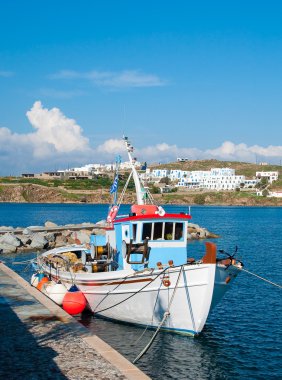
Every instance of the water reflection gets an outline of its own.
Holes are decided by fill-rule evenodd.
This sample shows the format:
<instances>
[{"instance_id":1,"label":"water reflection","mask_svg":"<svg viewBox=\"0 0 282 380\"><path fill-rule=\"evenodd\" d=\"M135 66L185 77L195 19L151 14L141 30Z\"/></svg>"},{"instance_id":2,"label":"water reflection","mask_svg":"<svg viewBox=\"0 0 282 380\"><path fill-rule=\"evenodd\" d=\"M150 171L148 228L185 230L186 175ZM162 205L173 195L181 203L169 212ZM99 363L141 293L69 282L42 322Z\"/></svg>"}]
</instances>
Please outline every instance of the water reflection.
<instances>
[{"instance_id":1,"label":"water reflection","mask_svg":"<svg viewBox=\"0 0 282 380\"><path fill-rule=\"evenodd\" d=\"M154 379L226 379L233 373L230 369L230 363L232 363L232 353L225 352L225 348L222 344L226 339L224 331L218 331L215 337L213 330L207 326L199 337L196 338L162 332L160 332L152 346L145 356L137 363L138 367ZM134 327L129 325L117 323L100 319L84 314L83 318L79 320L94 333L110 344L124 355L132 362L135 358L146 345L152 337L153 331L147 330L145 333L143 328ZM143 332L144 335L139 339Z\"/></svg>"}]
</instances>

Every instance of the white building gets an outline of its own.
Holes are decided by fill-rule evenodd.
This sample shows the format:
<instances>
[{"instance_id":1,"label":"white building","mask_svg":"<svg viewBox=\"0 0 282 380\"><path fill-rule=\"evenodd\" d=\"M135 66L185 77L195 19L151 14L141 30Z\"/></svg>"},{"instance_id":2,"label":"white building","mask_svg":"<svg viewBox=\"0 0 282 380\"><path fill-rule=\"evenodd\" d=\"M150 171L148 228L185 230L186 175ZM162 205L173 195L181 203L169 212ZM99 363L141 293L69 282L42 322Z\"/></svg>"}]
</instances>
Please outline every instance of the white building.
<instances>
[{"instance_id":1,"label":"white building","mask_svg":"<svg viewBox=\"0 0 282 380\"><path fill-rule=\"evenodd\" d=\"M225 168L213 168L209 171L191 171L188 177L182 179L178 182L178 186L193 189L197 189L199 188L213 190L234 190L240 187L241 184L245 183L245 176L235 176L235 169Z\"/></svg>"},{"instance_id":2,"label":"white building","mask_svg":"<svg viewBox=\"0 0 282 380\"><path fill-rule=\"evenodd\" d=\"M170 174L169 172L168 176L171 181L180 180L182 178L188 177L187 176L191 173L187 171L177 170L170 170Z\"/></svg>"},{"instance_id":3,"label":"white building","mask_svg":"<svg viewBox=\"0 0 282 380\"><path fill-rule=\"evenodd\" d=\"M152 170L152 177L154 177L158 179L164 178L169 176L170 172L170 170L166 169L156 169Z\"/></svg>"},{"instance_id":4,"label":"white building","mask_svg":"<svg viewBox=\"0 0 282 380\"><path fill-rule=\"evenodd\" d=\"M262 178L266 178L270 184L271 183L274 181L278 180L278 175L279 175L278 171L268 171L270 172L262 171L258 171L260 172L256 172L256 177L260 179Z\"/></svg>"},{"instance_id":5,"label":"white building","mask_svg":"<svg viewBox=\"0 0 282 380\"><path fill-rule=\"evenodd\" d=\"M254 188L257 184L260 181L257 179L245 179L245 188Z\"/></svg>"},{"instance_id":6,"label":"white building","mask_svg":"<svg viewBox=\"0 0 282 380\"><path fill-rule=\"evenodd\" d=\"M268 195L266 196L270 197L273 197L282 198L282 191L270 191Z\"/></svg>"}]
</instances>

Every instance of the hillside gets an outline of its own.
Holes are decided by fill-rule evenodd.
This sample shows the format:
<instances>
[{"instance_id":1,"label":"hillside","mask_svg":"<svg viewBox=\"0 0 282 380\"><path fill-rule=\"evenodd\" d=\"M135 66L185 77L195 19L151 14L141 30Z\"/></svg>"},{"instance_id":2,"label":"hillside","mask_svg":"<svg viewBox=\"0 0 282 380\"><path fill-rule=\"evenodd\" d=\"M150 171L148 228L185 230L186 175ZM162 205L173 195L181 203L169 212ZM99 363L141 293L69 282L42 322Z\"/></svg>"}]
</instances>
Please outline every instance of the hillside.
<instances>
[{"instance_id":1,"label":"hillside","mask_svg":"<svg viewBox=\"0 0 282 380\"><path fill-rule=\"evenodd\" d=\"M52 188L45 186L34 184L0 184L0 202L31 203L103 203L108 204L112 201L108 188L101 188L97 190L72 190L57 188ZM166 194L154 194L155 201L159 204L209 205L264 206L282 206L282 199L275 198L257 197L254 193L246 192L205 192L201 191L197 192L194 191L190 192L185 191ZM132 203L135 199L135 192L132 191L127 193L124 199L124 203Z\"/></svg>"},{"instance_id":2,"label":"hillside","mask_svg":"<svg viewBox=\"0 0 282 380\"><path fill-rule=\"evenodd\" d=\"M61 203L78 203L82 202L93 203L110 203L111 199L109 191L113 179L106 176L98 176L94 179L74 180L63 180L55 179L45 180L37 178L22 178L10 177L0 178L0 202ZM203 204L226 205L282 205L282 199L261 197L255 196L255 191L225 192L220 192L190 191L178 189L177 193L165 194L154 194L154 198L161 204ZM197 161L179 162L174 162L161 165L154 165L150 166L151 169L158 168L174 169L190 171L195 170L209 170L216 167L220 168L225 167L229 167L235 169L237 175L244 175L248 178L254 177L257 171L278 171L281 178L270 186L269 190L282 191L282 170L281 166L275 165L267 165L263 166L250 163L212 160L195 160ZM126 203L131 203L135 197L133 180L131 180L128 187L128 191L125 200ZM122 172L119 187L122 190L128 176L129 172Z\"/></svg>"},{"instance_id":3,"label":"hillside","mask_svg":"<svg viewBox=\"0 0 282 380\"><path fill-rule=\"evenodd\" d=\"M237 175L244 175L249 178L255 176L257 171L278 171L280 176L282 175L282 167L279 165L259 165L251 163L232 161L221 161L212 159L210 160L197 160L185 162L174 162L165 164L157 165L152 165L152 169L175 169L187 171L205 170L209 170L212 168L222 168L226 167L230 168L235 169Z\"/></svg>"}]
</instances>

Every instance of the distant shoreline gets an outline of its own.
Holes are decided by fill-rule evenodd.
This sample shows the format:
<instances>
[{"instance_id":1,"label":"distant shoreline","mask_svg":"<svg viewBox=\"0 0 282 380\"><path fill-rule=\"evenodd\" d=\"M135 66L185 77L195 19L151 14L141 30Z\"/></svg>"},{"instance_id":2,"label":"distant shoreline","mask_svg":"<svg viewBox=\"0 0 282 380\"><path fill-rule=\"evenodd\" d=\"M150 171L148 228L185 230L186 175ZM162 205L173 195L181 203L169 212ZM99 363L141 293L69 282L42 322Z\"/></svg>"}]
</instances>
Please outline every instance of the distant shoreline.
<instances>
[{"instance_id":1,"label":"distant shoreline","mask_svg":"<svg viewBox=\"0 0 282 380\"><path fill-rule=\"evenodd\" d=\"M29 183L24 184L18 184L0 185L0 203L4 203L57 204L112 204L112 198L107 187L105 187L94 190L89 190L85 191L81 190L69 190L54 187L50 187ZM197 205L218 206L262 206L260 207L271 206L278 207L282 206L282 198L257 196L253 193L248 191L197 191L180 191L162 194L152 194L156 203L164 205L189 205L193 206ZM122 203L131 204L135 202L135 192L132 191L125 194L124 198Z\"/></svg>"}]
</instances>

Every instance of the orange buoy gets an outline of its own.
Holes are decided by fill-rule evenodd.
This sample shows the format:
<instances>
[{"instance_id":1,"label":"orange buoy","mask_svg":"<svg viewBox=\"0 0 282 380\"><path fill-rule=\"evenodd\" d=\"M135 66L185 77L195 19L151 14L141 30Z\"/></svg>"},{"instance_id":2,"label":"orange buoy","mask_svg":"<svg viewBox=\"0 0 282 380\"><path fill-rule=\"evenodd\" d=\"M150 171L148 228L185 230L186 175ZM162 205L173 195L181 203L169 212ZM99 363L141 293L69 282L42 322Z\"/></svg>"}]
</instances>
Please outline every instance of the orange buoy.
<instances>
[{"instance_id":1,"label":"orange buoy","mask_svg":"<svg viewBox=\"0 0 282 380\"><path fill-rule=\"evenodd\" d=\"M87 302L85 297L83 293L78 289L76 285L73 285L68 291L65 295L63 299L63 305L62 305L64 310L71 315L75 315L80 313L85 309Z\"/></svg>"},{"instance_id":2,"label":"orange buoy","mask_svg":"<svg viewBox=\"0 0 282 380\"><path fill-rule=\"evenodd\" d=\"M169 277L168 275L164 275L162 281L162 282L165 287L169 287L171 284L170 279L169 281Z\"/></svg>"},{"instance_id":3,"label":"orange buoy","mask_svg":"<svg viewBox=\"0 0 282 380\"><path fill-rule=\"evenodd\" d=\"M42 288L45 283L49 282L49 281L48 277L43 277L39 282L37 286L37 289L41 291L42 291Z\"/></svg>"}]
</instances>

